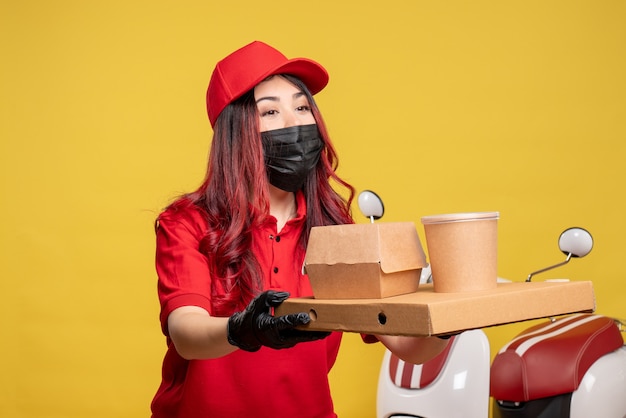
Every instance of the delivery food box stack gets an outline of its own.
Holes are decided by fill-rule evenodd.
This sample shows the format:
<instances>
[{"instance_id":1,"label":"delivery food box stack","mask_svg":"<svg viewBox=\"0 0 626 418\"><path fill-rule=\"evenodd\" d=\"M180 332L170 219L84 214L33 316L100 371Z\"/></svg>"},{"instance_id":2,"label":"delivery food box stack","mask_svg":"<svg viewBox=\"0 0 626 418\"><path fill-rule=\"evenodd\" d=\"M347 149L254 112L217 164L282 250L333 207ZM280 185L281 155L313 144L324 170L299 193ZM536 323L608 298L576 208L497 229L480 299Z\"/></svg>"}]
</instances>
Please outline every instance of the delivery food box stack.
<instances>
[{"instance_id":1,"label":"delivery food box stack","mask_svg":"<svg viewBox=\"0 0 626 418\"><path fill-rule=\"evenodd\" d=\"M497 236L498 212L472 212L421 217L421 222L424 228L428 261L413 222L375 223L312 227L303 268L309 277L314 296L310 298L290 298L276 308L276 315L307 311L312 319L305 329L397 335L437 335L571 313L596 310L592 282L523 282L499 283L497 275ZM420 284L422 269L430 267L432 283Z\"/></svg>"}]
</instances>

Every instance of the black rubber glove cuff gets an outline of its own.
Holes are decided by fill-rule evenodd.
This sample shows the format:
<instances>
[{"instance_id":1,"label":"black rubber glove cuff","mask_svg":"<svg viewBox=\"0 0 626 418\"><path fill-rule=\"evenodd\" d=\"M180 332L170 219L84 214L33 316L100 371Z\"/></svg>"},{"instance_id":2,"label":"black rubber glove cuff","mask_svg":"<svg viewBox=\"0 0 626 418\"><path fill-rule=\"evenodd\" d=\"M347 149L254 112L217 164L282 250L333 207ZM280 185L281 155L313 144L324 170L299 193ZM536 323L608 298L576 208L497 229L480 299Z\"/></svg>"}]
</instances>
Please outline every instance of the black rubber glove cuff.
<instances>
[{"instance_id":1,"label":"black rubber glove cuff","mask_svg":"<svg viewBox=\"0 0 626 418\"><path fill-rule=\"evenodd\" d=\"M242 315L245 313L243 312L239 312L234 314L229 318L227 328L227 336L228 342L232 345L249 352L253 352L258 351L261 347L260 342L255 338L249 338L245 339L237 338L240 334Z\"/></svg>"}]
</instances>

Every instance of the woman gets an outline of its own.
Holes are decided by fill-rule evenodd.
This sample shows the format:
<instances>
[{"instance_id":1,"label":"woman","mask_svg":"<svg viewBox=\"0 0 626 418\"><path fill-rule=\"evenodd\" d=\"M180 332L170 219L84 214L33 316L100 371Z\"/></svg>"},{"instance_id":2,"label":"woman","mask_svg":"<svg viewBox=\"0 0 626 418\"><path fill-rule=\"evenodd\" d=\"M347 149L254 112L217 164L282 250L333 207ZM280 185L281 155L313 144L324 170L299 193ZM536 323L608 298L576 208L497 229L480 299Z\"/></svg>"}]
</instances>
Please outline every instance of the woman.
<instances>
[{"instance_id":1,"label":"woman","mask_svg":"<svg viewBox=\"0 0 626 418\"><path fill-rule=\"evenodd\" d=\"M160 215L157 222L157 267L162 329L167 338L168 350L164 360L162 383L152 403L153 417L335 417L327 376L336 358L342 334L300 331L295 329L311 320L306 313L275 317L270 312L288 297L310 296L312 292L307 277L300 271L311 226L351 223L350 206L355 190L335 174L338 160L312 95L325 88L329 75L320 64L305 58L287 59L282 53L261 42L253 42L227 56L215 66L207 92L207 110L214 132L206 177L199 189L180 198ZM442 339L370 336L365 340L378 339L402 358L421 363L440 352L447 343ZM346 190L347 200L333 189L331 181Z\"/></svg>"}]
</instances>

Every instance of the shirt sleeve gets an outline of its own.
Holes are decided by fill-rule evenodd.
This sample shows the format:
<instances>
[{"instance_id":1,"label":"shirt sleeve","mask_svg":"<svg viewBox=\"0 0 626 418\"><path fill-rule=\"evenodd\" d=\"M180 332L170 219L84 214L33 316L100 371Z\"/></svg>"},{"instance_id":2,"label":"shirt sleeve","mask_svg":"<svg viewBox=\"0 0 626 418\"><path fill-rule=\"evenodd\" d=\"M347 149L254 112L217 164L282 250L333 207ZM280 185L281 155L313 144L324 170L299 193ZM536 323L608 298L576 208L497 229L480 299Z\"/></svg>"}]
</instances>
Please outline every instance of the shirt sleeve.
<instances>
[{"instance_id":1,"label":"shirt sleeve","mask_svg":"<svg viewBox=\"0 0 626 418\"><path fill-rule=\"evenodd\" d=\"M156 229L156 267L158 278L158 294L161 307L160 319L163 332L168 336L167 320L170 313L177 308L184 306L197 306L211 312L211 279L206 256L199 251L200 241L204 235L204 227L199 214L192 213L182 214L172 214L166 212L159 217Z\"/></svg>"}]
</instances>

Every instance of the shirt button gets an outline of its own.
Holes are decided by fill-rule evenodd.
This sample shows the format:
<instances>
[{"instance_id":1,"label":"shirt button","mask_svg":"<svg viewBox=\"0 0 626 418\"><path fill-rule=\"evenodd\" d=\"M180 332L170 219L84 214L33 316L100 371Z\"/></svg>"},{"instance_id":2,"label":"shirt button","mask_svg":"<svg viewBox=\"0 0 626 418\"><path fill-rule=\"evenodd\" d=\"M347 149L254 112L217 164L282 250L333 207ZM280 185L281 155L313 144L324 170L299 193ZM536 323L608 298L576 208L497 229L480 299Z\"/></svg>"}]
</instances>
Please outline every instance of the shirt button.
<instances>
[{"instance_id":1,"label":"shirt button","mask_svg":"<svg viewBox=\"0 0 626 418\"><path fill-rule=\"evenodd\" d=\"M281 237L280 236L276 236L275 240L276 242L280 242Z\"/></svg>"},{"instance_id":2,"label":"shirt button","mask_svg":"<svg viewBox=\"0 0 626 418\"><path fill-rule=\"evenodd\" d=\"M270 240L273 240L274 238L274 236L270 234L269 237Z\"/></svg>"},{"instance_id":3,"label":"shirt button","mask_svg":"<svg viewBox=\"0 0 626 418\"><path fill-rule=\"evenodd\" d=\"M278 267L274 267L273 271L274 273L278 273L278 269L279 271Z\"/></svg>"}]
</instances>

